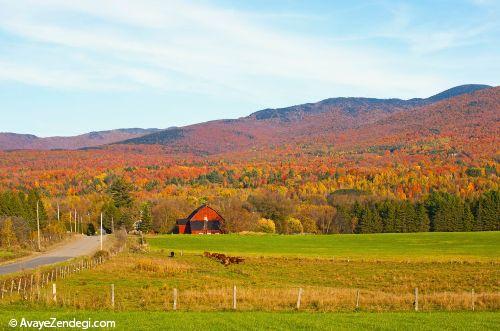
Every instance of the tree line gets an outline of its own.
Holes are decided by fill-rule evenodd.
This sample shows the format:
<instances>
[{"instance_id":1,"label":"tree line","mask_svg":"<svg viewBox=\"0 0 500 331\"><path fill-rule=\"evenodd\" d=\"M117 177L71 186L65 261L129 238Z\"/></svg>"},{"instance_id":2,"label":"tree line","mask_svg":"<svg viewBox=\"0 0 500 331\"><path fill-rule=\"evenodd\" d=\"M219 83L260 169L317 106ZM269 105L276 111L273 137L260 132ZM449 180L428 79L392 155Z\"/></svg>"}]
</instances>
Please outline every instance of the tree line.
<instances>
[{"instance_id":1,"label":"tree line","mask_svg":"<svg viewBox=\"0 0 500 331\"><path fill-rule=\"evenodd\" d=\"M500 231L500 194L498 190L487 191L474 198L464 200L454 193L434 191L421 201L382 199L354 189L339 190L323 196L312 195L307 199L288 194L284 191L268 189L244 190L245 194L221 194L215 193L196 197L189 193L178 192L174 194L153 199L140 200L135 197L133 186L122 178L118 177L113 180L105 194L79 197L67 197L57 200L57 206L61 205L61 221L56 223L54 201L34 189L26 192L12 191L0 192L0 244L7 246L31 239L36 228L36 206L38 201L41 226L45 233L64 233L72 229L73 214L78 210L80 224L79 231L91 235L95 233L99 223L99 214L103 214L104 231L111 232L116 228L157 233L171 233L174 229L176 220L185 217L202 203L207 203L219 211L225 219L224 228L225 232L236 232L249 231L288 234L305 233L329 234L334 233L361 233L451 231Z\"/></svg>"}]
</instances>

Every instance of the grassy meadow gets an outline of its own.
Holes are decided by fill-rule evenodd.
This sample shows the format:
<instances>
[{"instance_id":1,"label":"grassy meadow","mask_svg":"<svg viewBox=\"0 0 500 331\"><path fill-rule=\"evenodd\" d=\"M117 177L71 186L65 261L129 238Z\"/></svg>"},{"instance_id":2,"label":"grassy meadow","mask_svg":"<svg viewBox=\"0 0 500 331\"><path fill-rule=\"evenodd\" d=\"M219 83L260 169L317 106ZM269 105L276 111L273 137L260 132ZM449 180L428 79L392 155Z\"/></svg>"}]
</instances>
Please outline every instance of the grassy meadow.
<instances>
[{"instance_id":1,"label":"grassy meadow","mask_svg":"<svg viewBox=\"0 0 500 331\"><path fill-rule=\"evenodd\" d=\"M209 236L169 235L155 236L147 239L152 248L178 251L182 250L187 252L200 253L207 251L250 256L286 256L376 260L413 260L428 261L451 260L497 260L499 256L498 252L500 248L500 232L460 232L439 233L428 232L424 233L400 233L349 235L216 235Z\"/></svg>"},{"instance_id":2,"label":"grassy meadow","mask_svg":"<svg viewBox=\"0 0 500 331\"><path fill-rule=\"evenodd\" d=\"M269 329L286 329L337 328L416 329L424 324L429 329L443 328L458 329L465 325L489 330L500 310L500 266L497 254L500 232L486 233L447 233L316 236L240 235L202 236L176 235L148 236L146 248L138 246L138 237L129 237L129 249L92 269L72 274L66 278L57 280L57 302L53 301L50 284L40 289L40 295L30 292L10 295L0 301L0 311L41 312L49 317L51 311L64 316L114 316L126 326L135 318L141 322L141 327L174 323L189 330L197 327L195 321L205 321L208 328L245 329L261 325ZM203 257L202 251L218 252L245 257L244 263L225 266L216 260ZM414 313L414 290L419 289L419 313ZM237 287L237 312L232 311L233 286ZM177 312L173 312L173 289L178 291ZM300 312L296 308L298 289L302 289ZM115 288L115 306L111 306L111 283ZM174 258L167 257L171 251L177 252Z\"/></svg>"},{"instance_id":3,"label":"grassy meadow","mask_svg":"<svg viewBox=\"0 0 500 331\"><path fill-rule=\"evenodd\" d=\"M22 250L10 250L0 249L0 264L19 258L26 256L30 253L29 252Z\"/></svg>"},{"instance_id":4,"label":"grassy meadow","mask_svg":"<svg viewBox=\"0 0 500 331\"><path fill-rule=\"evenodd\" d=\"M57 309L42 312L27 310L0 310L0 328L6 328L12 317L20 321L22 317L34 320L41 320L55 318L62 320L89 320L93 321L112 320L116 322L116 327L112 330L132 330L140 331L161 330L200 330L200 325L203 325L203 330L250 330L254 329L263 330L364 330L368 329L385 330L492 330L498 327L498 315L492 312L414 313L320 313L316 314L302 313L237 312L138 312L117 312L73 311Z\"/></svg>"}]
</instances>

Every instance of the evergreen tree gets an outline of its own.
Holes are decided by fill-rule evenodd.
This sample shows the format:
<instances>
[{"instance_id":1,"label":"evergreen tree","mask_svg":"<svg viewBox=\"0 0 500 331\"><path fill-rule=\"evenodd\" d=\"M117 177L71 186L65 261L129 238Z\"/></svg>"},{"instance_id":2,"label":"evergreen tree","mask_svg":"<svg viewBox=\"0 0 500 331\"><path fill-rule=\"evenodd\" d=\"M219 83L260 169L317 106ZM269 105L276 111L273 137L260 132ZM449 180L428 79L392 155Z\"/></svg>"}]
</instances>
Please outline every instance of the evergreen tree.
<instances>
[{"instance_id":1,"label":"evergreen tree","mask_svg":"<svg viewBox=\"0 0 500 331\"><path fill-rule=\"evenodd\" d=\"M424 204L418 202L415 206L415 213L418 226L416 231L419 232L426 232L430 231L430 223L426 208L425 208Z\"/></svg>"},{"instance_id":2,"label":"evergreen tree","mask_svg":"<svg viewBox=\"0 0 500 331\"><path fill-rule=\"evenodd\" d=\"M23 218L28 221L28 223L33 230L37 230L37 203L38 205L38 212L40 223L40 227L44 228L47 222L48 218L41 196L40 192L37 190L30 190L26 197L25 195Z\"/></svg>"},{"instance_id":3,"label":"evergreen tree","mask_svg":"<svg viewBox=\"0 0 500 331\"><path fill-rule=\"evenodd\" d=\"M463 205L458 196L443 192L433 192L428 198L425 203L429 214L431 231L463 231Z\"/></svg>"},{"instance_id":4,"label":"evergreen tree","mask_svg":"<svg viewBox=\"0 0 500 331\"><path fill-rule=\"evenodd\" d=\"M358 218L357 231L359 233L377 233L383 231L383 225L382 220L380 216L373 205L365 204L359 207L360 209L358 213L359 214Z\"/></svg>"},{"instance_id":5,"label":"evergreen tree","mask_svg":"<svg viewBox=\"0 0 500 331\"><path fill-rule=\"evenodd\" d=\"M476 231L496 231L500 230L500 191L496 190L492 190L482 194L477 201L473 202L472 206L473 213L475 218L473 228Z\"/></svg>"},{"instance_id":6,"label":"evergreen tree","mask_svg":"<svg viewBox=\"0 0 500 331\"><path fill-rule=\"evenodd\" d=\"M114 202L109 202L104 204L101 211L103 214L103 227L108 233L112 233L112 228L113 222L115 226L116 225L121 216L121 213L119 209L115 206ZM116 226L115 229L116 231Z\"/></svg>"},{"instance_id":7,"label":"evergreen tree","mask_svg":"<svg viewBox=\"0 0 500 331\"><path fill-rule=\"evenodd\" d=\"M150 230L151 232L152 224L152 220L151 207L149 203L145 203L141 208L141 220L139 224L139 230L147 234Z\"/></svg>"},{"instance_id":8,"label":"evergreen tree","mask_svg":"<svg viewBox=\"0 0 500 331\"><path fill-rule=\"evenodd\" d=\"M132 205L133 200L131 196L132 186L128 183L122 178L118 178L111 184L108 190L110 194L116 208L129 207Z\"/></svg>"},{"instance_id":9,"label":"evergreen tree","mask_svg":"<svg viewBox=\"0 0 500 331\"><path fill-rule=\"evenodd\" d=\"M88 223L87 225L87 229L86 234L89 236L94 236L96 234L96 230L94 224L92 223Z\"/></svg>"},{"instance_id":10,"label":"evergreen tree","mask_svg":"<svg viewBox=\"0 0 500 331\"><path fill-rule=\"evenodd\" d=\"M384 202L378 205L378 212L382 220L383 226L383 232L391 233L392 232L396 232L396 202L392 200L385 200Z\"/></svg>"},{"instance_id":11,"label":"evergreen tree","mask_svg":"<svg viewBox=\"0 0 500 331\"><path fill-rule=\"evenodd\" d=\"M461 231L471 231L473 230L474 222L474 217L469 206L470 205L466 203L464 204L463 205L462 226Z\"/></svg>"}]
</instances>

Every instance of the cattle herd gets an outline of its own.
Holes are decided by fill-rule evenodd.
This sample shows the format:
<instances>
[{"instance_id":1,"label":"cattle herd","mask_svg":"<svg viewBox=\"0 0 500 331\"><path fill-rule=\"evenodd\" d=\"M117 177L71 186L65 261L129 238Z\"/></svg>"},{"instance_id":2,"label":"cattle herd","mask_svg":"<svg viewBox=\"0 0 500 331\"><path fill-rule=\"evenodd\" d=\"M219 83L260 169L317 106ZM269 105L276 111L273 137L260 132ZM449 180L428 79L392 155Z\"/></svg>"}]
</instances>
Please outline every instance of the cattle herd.
<instances>
[{"instance_id":1,"label":"cattle herd","mask_svg":"<svg viewBox=\"0 0 500 331\"><path fill-rule=\"evenodd\" d=\"M244 258L240 257L227 256L227 255L219 253L215 253L205 252L204 251L203 256L217 260L225 266L227 266L231 264L237 264L242 263L244 262Z\"/></svg>"}]
</instances>

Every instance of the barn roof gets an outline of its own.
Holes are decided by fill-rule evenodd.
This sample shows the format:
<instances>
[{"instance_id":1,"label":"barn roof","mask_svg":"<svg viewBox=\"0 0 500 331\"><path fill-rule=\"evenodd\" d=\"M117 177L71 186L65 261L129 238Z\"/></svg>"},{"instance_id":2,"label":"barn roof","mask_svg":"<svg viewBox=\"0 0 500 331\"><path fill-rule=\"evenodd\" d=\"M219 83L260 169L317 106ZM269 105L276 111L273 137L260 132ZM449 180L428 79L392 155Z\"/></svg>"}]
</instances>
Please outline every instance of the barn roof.
<instances>
[{"instance_id":1,"label":"barn roof","mask_svg":"<svg viewBox=\"0 0 500 331\"><path fill-rule=\"evenodd\" d=\"M202 205L193 211L187 218L187 220L191 220L197 213L203 209L207 208L208 209L212 211L218 215L223 221L224 219L217 211L205 204L203 205Z\"/></svg>"}]
</instances>

